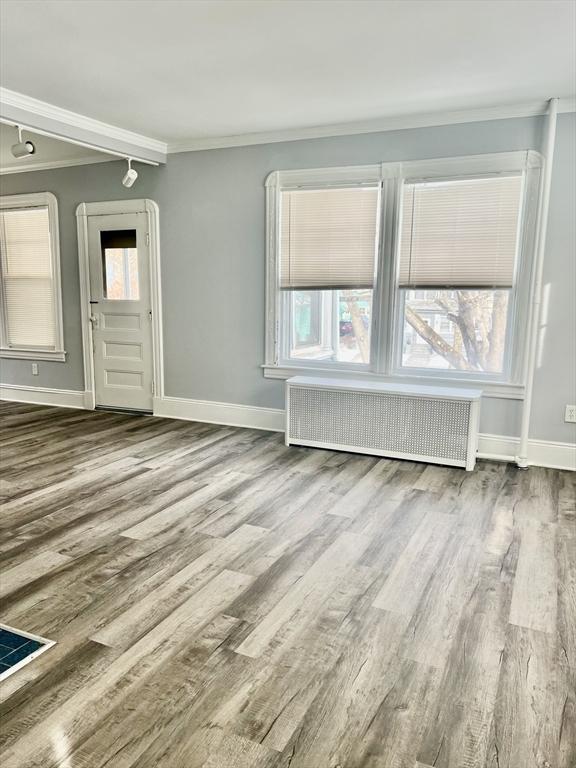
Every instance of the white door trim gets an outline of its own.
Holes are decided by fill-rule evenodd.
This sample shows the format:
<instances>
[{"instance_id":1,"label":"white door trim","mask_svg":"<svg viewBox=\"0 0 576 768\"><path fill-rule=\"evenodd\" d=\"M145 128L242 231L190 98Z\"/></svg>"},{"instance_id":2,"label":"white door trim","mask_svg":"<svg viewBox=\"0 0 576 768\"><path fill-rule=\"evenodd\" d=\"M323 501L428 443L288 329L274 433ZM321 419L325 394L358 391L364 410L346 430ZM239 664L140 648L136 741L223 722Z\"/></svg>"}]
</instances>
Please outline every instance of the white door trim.
<instances>
[{"instance_id":1,"label":"white door trim","mask_svg":"<svg viewBox=\"0 0 576 768\"><path fill-rule=\"evenodd\" d=\"M163 356L162 311L160 253L159 226L159 207L154 201L147 199L138 200L112 201L79 204L76 210L78 237L79 270L84 373L85 385L85 408L93 410L95 406L95 387L94 364L92 349L92 327L90 321L90 299L88 230L88 216L146 212L148 217L151 294L152 320L152 340L154 399L164 397Z\"/></svg>"}]
</instances>

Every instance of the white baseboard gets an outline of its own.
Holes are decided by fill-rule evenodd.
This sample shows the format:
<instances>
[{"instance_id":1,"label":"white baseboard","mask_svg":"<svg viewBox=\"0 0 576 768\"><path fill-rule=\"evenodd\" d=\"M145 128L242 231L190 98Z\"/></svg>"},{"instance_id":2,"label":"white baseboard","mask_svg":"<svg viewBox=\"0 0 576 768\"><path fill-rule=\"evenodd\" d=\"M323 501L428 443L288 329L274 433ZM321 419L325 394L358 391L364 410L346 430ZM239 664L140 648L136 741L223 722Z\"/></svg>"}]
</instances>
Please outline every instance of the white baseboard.
<instances>
[{"instance_id":1,"label":"white baseboard","mask_svg":"<svg viewBox=\"0 0 576 768\"><path fill-rule=\"evenodd\" d=\"M0 399L4 400L42 405L46 405L70 408L77 408L81 409L85 408L85 393L82 391L66 390L41 387L32 387L17 385L0 384Z\"/></svg>"},{"instance_id":2,"label":"white baseboard","mask_svg":"<svg viewBox=\"0 0 576 768\"><path fill-rule=\"evenodd\" d=\"M154 416L171 418L282 432L284 428L285 410L165 396L161 398L154 398ZM78 391L0 384L0 399L44 405L72 408L90 408L85 392ZM528 461L531 465L576 471L576 444L530 439L528 449ZM519 438L486 434L479 434L478 457L496 460L514 462L518 452Z\"/></svg>"},{"instance_id":3,"label":"white baseboard","mask_svg":"<svg viewBox=\"0 0 576 768\"><path fill-rule=\"evenodd\" d=\"M172 397L164 397L154 399L154 415L164 417L221 424L274 431L284 431L285 410ZM576 471L576 444L537 440L530 440L528 450L529 464L546 467ZM487 458L503 461L514 462L518 452L519 438L486 434L480 434L478 452L479 458Z\"/></svg>"},{"instance_id":4,"label":"white baseboard","mask_svg":"<svg viewBox=\"0 0 576 768\"><path fill-rule=\"evenodd\" d=\"M528 445L528 461L529 465L576 471L576 444L534 439L530 439ZM505 461L514 461L518 454L520 438L487 434L479 434L478 457L498 459Z\"/></svg>"},{"instance_id":5,"label":"white baseboard","mask_svg":"<svg viewBox=\"0 0 576 768\"><path fill-rule=\"evenodd\" d=\"M284 431L284 410L210 401L165 396L161 398L154 398L153 412L156 416L250 428L272 431Z\"/></svg>"}]
</instances>

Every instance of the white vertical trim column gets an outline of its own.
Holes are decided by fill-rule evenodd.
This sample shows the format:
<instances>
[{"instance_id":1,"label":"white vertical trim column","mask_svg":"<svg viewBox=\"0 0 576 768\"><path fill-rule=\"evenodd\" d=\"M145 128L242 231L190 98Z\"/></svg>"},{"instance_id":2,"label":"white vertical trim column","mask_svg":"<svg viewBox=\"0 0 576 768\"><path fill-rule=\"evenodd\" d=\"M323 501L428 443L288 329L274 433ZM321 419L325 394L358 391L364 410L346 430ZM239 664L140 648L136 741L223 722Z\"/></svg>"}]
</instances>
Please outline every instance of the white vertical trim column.
<instances>
[{"instance_id":1,"label":"white vertical trim column","mask_svg":"<svg viewBox=\"0 0 576 768\"><path fill-rule=\"evenodd\" d=\"M163 328L163 317L161 279L160 242L159 223L160 219L159 208L155 201L146 198L144 203L148 218L148 238L150 266L153 349L153 359L154 399L164 397L164 377Z\"/></svg>"},{"instance_id":2,"label":"white vertical trim column","mask_svg":"<svg viewBox=\"0 0 576 768\"><path fill-rule=\"evenodd\" d=\"M90 298L88 250L88 232L86 203L80 203L76 209L78 244L81 324L82 334L83 350L84 398L84 407L93 411L95 404L94 369L92 338L90 318L91 311L89 302Z\"/></svg>"},{"instance_id":3,"label":"white vertical trim column","mask_svg":"<svg viewBox=\"0 0 576 768\"><path fill-rule=\"evenodd\" d=\"M265 360L267 365L277 365L278 359L279 308L278 303L278 267L279 233L278 229L280 197L279 180L279 172L271 172L265 181L266 195L266 285L265 308L266 323L265 334Z\"/></svg>"},{"instance_id":4,"label":"white vertical trim column","mask_svg":"<svg viewBox=\"0 0 576 768\"><path fill-rule=\"evenodd\" d=\"M534 273L532 309L528 339L527 372L524 401L522 412L521 427L519 449L516 461L520 468L528 468L528 446L533 394L535 368L539 349L542 306L542 281L547 231L552 173L555 143L558 102L558 98L552 98L549 103L546 138L544 153L545 157L545 164L538 220L536 253Z\"/></svg>"}]
</instances>

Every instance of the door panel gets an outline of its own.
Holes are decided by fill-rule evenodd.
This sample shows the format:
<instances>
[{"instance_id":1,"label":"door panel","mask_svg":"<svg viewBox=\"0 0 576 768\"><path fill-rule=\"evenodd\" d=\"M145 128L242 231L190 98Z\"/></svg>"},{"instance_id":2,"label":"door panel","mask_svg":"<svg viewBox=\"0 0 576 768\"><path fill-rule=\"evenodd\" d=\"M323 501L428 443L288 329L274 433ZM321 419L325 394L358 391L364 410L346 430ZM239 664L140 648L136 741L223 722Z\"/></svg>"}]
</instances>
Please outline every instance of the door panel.
<instances>
[{"instance_id":1,"label":"door panel","mask_svg":"<svg viewBox=\"0 0 576 768\"><path fill-rule=\"evenodd\" d=\"M147 242L147 213L130 213L126 214L89 216L88 223L91 316L94 360L96 405L151 411L153 382L149 249Z\"/></svg>"}]
</instances>

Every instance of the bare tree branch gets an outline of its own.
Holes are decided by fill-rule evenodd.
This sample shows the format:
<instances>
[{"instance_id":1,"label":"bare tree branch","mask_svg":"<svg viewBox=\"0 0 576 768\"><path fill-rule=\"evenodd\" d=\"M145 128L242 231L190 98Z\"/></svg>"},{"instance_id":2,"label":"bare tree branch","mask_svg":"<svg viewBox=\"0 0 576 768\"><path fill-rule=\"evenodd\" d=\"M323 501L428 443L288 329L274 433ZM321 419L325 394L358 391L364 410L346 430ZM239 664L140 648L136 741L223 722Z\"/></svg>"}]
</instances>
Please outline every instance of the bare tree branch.
<instances>
[{"instance_id":1,"label":"bare tree branch","mask_svg":"<svg viewBox=\"0 0 576 768\"><path fill-rule=\"evenodd\" d=\"M408 322L433 349L454 366L455 355L464 360L464 365L460 363L457 367L472 370L497 371L501 369L507 318L507 295L500 291L493 293L485 291L455 291L451 296L434 296L433 301L439 307L454 326L454 340L453 345L448 344L413 311L412 322L407 312ZM417 328L414 315L420 320Z\"/></svg>"},{"instance_id":2,"label":"bare tree branch","mask_svg":"<svg viewBox=\"0 0 576 768\"><path fill-rule=\"evenodd\" d=\"M471 367L465 358L453 347L449 344L435 331L406 303L406 319L411 326L432 348L435 352L443 357L452 365L458 369L470 369Z\"/></svg>"}]
</instances>

